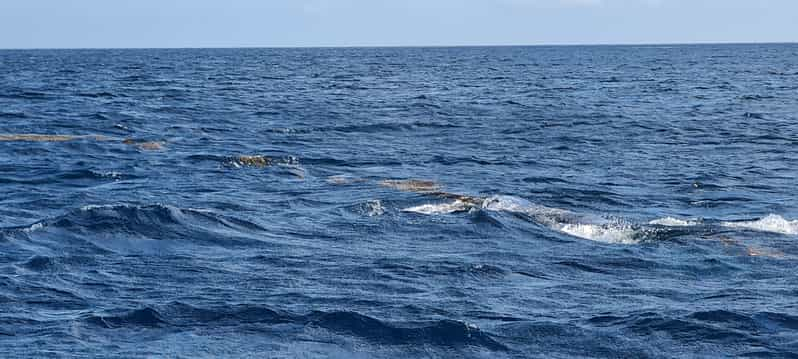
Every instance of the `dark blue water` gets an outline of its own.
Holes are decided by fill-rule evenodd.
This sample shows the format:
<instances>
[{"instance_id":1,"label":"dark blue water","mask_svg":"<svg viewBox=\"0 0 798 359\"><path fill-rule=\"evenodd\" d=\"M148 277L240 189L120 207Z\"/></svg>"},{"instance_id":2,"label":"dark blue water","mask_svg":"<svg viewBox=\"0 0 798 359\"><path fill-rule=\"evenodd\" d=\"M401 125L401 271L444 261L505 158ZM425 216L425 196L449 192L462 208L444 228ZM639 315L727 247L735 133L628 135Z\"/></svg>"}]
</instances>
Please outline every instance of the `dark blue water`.
<instances>
[{"instance_id":1,"label":"dark blue water","mask_svg":"<svg viewBox=\"0 0 798 359\"><path fill-rule=\"evenodd\" d=\"M715 45L659 47L592 47L0 51L0 345L4 357L136 356L177 357L662 357L701 356L798 357L798 45Z\"/></svg>"}]
</instances>

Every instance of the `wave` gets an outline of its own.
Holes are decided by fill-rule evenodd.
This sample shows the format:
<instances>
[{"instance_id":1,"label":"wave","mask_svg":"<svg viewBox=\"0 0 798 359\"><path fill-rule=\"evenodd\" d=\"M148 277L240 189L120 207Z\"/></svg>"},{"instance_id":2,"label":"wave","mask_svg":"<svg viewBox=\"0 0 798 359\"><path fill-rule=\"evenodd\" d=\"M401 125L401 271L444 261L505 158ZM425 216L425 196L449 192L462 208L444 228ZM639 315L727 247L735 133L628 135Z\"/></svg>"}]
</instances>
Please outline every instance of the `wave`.
<instances>
[{"instance_id":1,"label":"wave","mask_svg":"<svg viewBox=\"0 0 798 359\"><path fill-rule=\"evenodd\" d=\"M573 237L607 243L624 244L634 244L658 238L666 238L671 235L694 230L683 227L695 227L708 225L701 219L681 219L673 217L665 217L649 221L645 224L632 223L624 220L576 213L568 210L543 206L518 197L501 195L481 199L472 197L463 196L453 201L415 206L403 209L403 211L427 215L439 215L478 210L519 214L534 222L550 229ZM787 220L777 215L770 215L759 220L734 222L720 222L721 227L738 228L789 235L798 235L798 220ZM709 223L717 225L717 221Z\"/></svg>"},{"instance_id":2,"label":"wave","mask_svg":"<svg viewBox=\"0 0 798 359\"><path fill-rule=\"evenodd\" d=\"M275 166L300 166L300 158L293 156L283 156L279 157L259 155L249 155L223 156L207 154L201 154L199 155L191 155L187 157L188 160L198 162L217 162L227 167L240 168L248 167L255 168L263 168Z\"/></svg>"},{"instance_id":3,"label":"wave","mask_svg":"<svg viewBox=\"0 0 798 359\"><path fill-rule=\"evenodd\" d=\"M104 314L92 314L84 317L82 321L87 324L102 329L139 328L164 328L194 330L198 327L238 326L242 324L265 325L290 324L312 328L322 328L338 335L351 336L384 345L433 345L447 347L480 347L496 351L506 351L507 347L493 339L491 335L472 325L452 320L442 320L414 323L392 323L354 312L346 311L318 311L303 315L283 312L264 307L248 305L239 305L209 308L201 308L179 302L175 302L159 308L146 307L130 310L117 310Z\"/></svg>"},{"instance_id":4,"label":"wave","mask_svg":"<svg viewBox=\"0 0 798 359\"><path fill-rule=\"evenodd\" d=\"M43 175L31 176L27 178L9 177L0 177L0 184L40 185L55 184L87 184L87 182L96 181L100 182L115 181L126 179L133 179L138 177L114 171L97 171L90 169L79 169L59 173L51 175Z\"/></svg>"},{"instance_id":5,"label":"wave","mask_svg":"<svg viewBox=\"0 0 798 359\"><path fill-rule=\"evenodd\" d=\"M648 224L669 227L686 227L699 225L702 222L695 220L690 220L682 219L671 217L665 217L657 219L648 222Z\"/></svg>"},{"instance_id":6,"label":"wave","mask_svg":"<svg viewBox=\"0 0 798 359\"><path fill-rule=\"evenodd\" d=\"M31 100L45 100L54 98L50 94L42 92L34 91L26 91L14 91L8 92L8 91L0 93L0 98L14 99Z\"/></svg>"},{"instance_id":7,"label":"wave","mask_svg":"<svg viewBox=\"0 0 798 359\"><path fill-rule=\"evenodd\" d=\"M164 326L166 323L158 312L150 308L143 308L118 315L100 316L91 316L86 318L86 322L92 324L103 327L108 329L124 327L143 327L154 328Z\"/></svg>"},{"instance_id":8,"label":"wave","mask_svg":"<svg viewBox=\"0 0 798 359\"><path fill-rule=\"evenodd\" d=\"M760 342L762 334L767 334L793 332L798 329L798 317L786 313L768 312L760 312L750 313L725 310L695 311L682 316L669 316L661 313L647 312L637 313L625 316L596 316L587 321L592 325L598 327L620 327L638 334L649 335L655 333L660 333L687 342L738 343L747 343L759 346L765 343ZM755 336L748 333L760 333Z\"/></svg>"},{"instance_id":9,"label":"wave","mask_svg":"<svg viewBox=\"0 0 798 359\"><path fill-rule=\"evenodd\" d=\"M364 205L365 209L366 215L370 217L379 216L383 215L385 212L384 206L380 200L373 200L368 202Z\"/></svg>"},{"instance_id":10,"label":"wave","mask_svg":"<svg viewBox=\"0 0 798 359\"><path fill-rule=\"evenodd\" d=\"M322 133L327 132L347 134L360 133L371 134L395 132L411 132L416 130L431 129L440 129L440 130L457 128L462 127L455 124L444 122L410 121L412 122L388 122L364 124L355 124L334 126L295 128L273 128L272 132L284 134L304 134L316 132Z\"/></svg>"},{"instance_id":11,"label":"wave","mask_svg":"<svg viewBox=\"0 0 798 359\"><path fill-rule=\"evenodd\" d=\"M239 170L252 170L269 169L276 173L288 175L300 179L304 179L307 175L307 170L301 165L298 157L292 156L270 157L272 156L256 155L222 156L216 155L202 154L200 155L191 155L186 158L190 161L199 162L213 162L218 163L221 167Z\"/></svg>"},{"instance_id":12,"label":"wave","mask_svg":"<svg viewBox=\"0 0 798 359\"><path fill-rule=\"evenodd\" d=\"M429 215L440 214L447 214L459 212L468 211L473 208L472 204L461 201L458 200L450 203L428 204L421 205L403 209L402 211Z\"/></svg>"},{"instance_id":13,"label":"wave","mask_svg":"<svg viewBox=\"0 0 798 359\"><path fill-rule=\"evenodd\" d=\"M520 214L539 224L543 225L551 229L574 237L608 243L631 244L640 242L646 233L644 228L616 221L615 222L600 218L582 215L566 210L538 205L517 197L500 195L486 198L481 201L465 196L454 201L434 204L427 204L403 209L403 211L428 215L448 214L473 210L480 210Z\"/></svg>"},{"instance_id":14,"label":"wave","mask_svg":"<svg viewBox=\"0 0 798 359\"><path fill-rule=\"evenodd\" d=\"M788 235L798 235L798 220L788 220L781 216L773 214L772 214L757 220L745 221L723 222L720 224L725 227L747 229L756 231L774 233Z\"/></svg>"},{"instance_id":15,"label":"wave","mask_svg":"<svg viewBox=\"0 0 798 359\"><path fill-rule=\"evenodd\" d=\"M8 112L0 111L0 118L10 118L14 119L16 118L21 119L25 119L30 117L23 112Z\"/></svg>"},{"instance_id":16,"label":"wave","mask_svg":"<svg viewBox=\"0 0 798 359\"><path fill-rule=\"evenodd\" d=\"M174 242L188 240L193 244L210 246L233 247L243 245L251 245L266 235L264 228L252 222L199 209L186 209L160 204L146 205L116 204L114 205L89 205L53 218L42 220L28 226L2 229L2 233L11 236L15 233L29 239L50 241L52 246L58 247L69 246L68 241L86 242L101 251L134 252L161 249L168 245L166 241ZM164 243L147 242L153 240Z\"/></svg>"},{"instance_id":17,"label":"wave","mask_svg":"<svg viewBox=\"0 0 798 359\"><path fill-rule=\"evenodd\" d=\"M723 313L698 312L682 317L674 317L652 312L645 312L622 317L610 316L601 316L590 318L590 323L598 327L619 327L637 334L646 336L659 333L684 342L739 343L760 344L756 337L750 335L743 331L732 328L717 326L718 321L748 321L745 316L723 311Z\"/></svg>"},{"instance_id":18,"label":"wave","mask_svg":"<svg viewBox=\"0 0 798 359\"><path fill-rule=\"evenodd\" d=\"M100 91L102 92L82 92L77 94L77 96L83 97L94 98L113 98L118 96L116 94L105 91Z\"/></svg>"},{"instance_id":19,"label":"wave","mask_svg":"<svg viewBox=\"0 0 798 359\"><path fill-rule=\"evenodd\" d=\"M103 141L108 139L107 137L100 135L76 135L32 134L0 134L0 142L64 142L85 139L90 139L98 141Z\"/></svg>"},{"instance_id":20,"label":"wave","mask_svg":"<svg viewBox=\"0 0 798 359\"><path fill-rule=\"evenodd\" d=\"M483 204L481 208L492 211L501 211L522 214L551 229L574 237L607 243L628 244L638 243L643 240L647 232L645 228L617 221L610 221L604 218L581 215L564 209L553 208L535 204L520 198L508 196L495 196L488 198Z\"/></svg>"},{"instance_id":21,"label":"wave","mask_svg":"<svg viewBox=\"0 0 798 359\"><path fill-rule=\"evenodd\" d=\"M626 225L602 225L574 223L576 224L565 224L559 227L559 231L575 237L597 241L610 243L627 244L633 244L639 242L637 229Z\"/></svg>"}]
</instances>

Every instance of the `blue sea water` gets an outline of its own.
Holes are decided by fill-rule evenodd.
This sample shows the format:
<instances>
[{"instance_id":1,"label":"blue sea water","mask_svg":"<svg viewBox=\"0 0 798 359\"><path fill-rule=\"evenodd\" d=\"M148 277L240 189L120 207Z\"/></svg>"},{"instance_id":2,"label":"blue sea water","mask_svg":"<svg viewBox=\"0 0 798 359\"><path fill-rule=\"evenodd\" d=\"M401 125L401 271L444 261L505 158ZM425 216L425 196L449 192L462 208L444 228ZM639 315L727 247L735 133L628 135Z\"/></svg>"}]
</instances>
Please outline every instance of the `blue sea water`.
<instances>
[{"instance_id":1,"label":"blue sea water","mask_svg":"<svg viewBox=\"0 0 798 359\"><path fill-rule=\"evenodd\" d=\"M3 357L485 357L798 357L798 45L751 45L433 48L102 50L0 51L0 345ZM51 138L18 134L76 136Z\"/></svg>"}]
</instances>

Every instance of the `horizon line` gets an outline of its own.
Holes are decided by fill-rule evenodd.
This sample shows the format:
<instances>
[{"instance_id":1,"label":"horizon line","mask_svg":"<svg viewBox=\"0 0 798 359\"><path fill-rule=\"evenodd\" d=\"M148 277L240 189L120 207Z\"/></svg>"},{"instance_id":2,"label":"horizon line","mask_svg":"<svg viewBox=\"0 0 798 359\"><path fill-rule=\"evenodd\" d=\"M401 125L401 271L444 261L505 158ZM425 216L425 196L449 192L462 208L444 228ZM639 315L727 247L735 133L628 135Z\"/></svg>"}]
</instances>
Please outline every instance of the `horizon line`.
<instances>
[{"instance_id":1,"label":"horizon line","mask_svg":"<svg viewBox=\"0 0 798 359\"><path fill-rule=\"evenodd\" d=\"M23 51L46 50L163 50L216 49L341 49L398 48L466 48L531 47L587 47L594 46L598 47L605 46L680 46L713 45L797 45L798 41L765 41L761 42L747 41L697 41L695 42L622 42L614 43L610 42L604 43L550 43L528 44L477 44L423 45L242 45L220 46L186 46L172 47L168 46L144 47L18 47L0 47L0 51Z\"/></svg>"}]
</instances>

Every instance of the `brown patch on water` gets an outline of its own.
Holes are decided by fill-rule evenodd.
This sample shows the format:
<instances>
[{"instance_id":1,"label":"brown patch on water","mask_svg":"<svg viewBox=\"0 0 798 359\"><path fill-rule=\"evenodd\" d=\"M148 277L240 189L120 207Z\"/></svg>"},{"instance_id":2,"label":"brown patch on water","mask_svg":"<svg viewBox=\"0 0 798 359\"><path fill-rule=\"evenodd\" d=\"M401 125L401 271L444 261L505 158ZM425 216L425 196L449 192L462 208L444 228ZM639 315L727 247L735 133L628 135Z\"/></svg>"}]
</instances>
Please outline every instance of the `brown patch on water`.
<instances>
[{"instance_id":1,"label":"brown patch on water","mask_svg":"<svg viewBox=\"0 0 798 359\"><path fill-rule=\"evenodd\" d=\"M148 142L145 142L138 144L138 148L142 150L155 151L164 149L164 146L162 142L159 142L152 141Z\"/></svg>"},{"instance_id":2,"label":"brown patch on water","mask_svg":"<svg viewBox=\"0 0 798 359\"><path fill-rule=\"evenodd\" d=\"M337 185L347 185L357 183L367 182L367 179L358 178L346 175L335 175L327 177L326 182L330 184Z\"/></svg>"},{"instance_id":3,"label":"brown patch on water","mask_svg":"<svg viewBox=\"0 0 798 359\"><path fill-rule=\"evenodd\" d=\"M256 155L252 156L238 156L233 159L233 164L239 166L246 166L251 167L264 168L272 165L273 161L271 158L265 156Z\"/></svg>"},{"instance_id":4,"label":"brown patch on water","mask_svg":"<svg viewBox=\"0 0 798 359\"><path fill-rule=\"evenodd\" d=\"M99 141L107 140L107 137L100 135L59 135L37 134L0 134L0 142L63 142L81 139L91 139Z\"/></svg>"},{"instance_id":5,"label":"brown patch on water","mask_svg":"<svg viewBox=\"0 0 798 359\"><path fill-rule=\"evenodd\" d=\"M127 145L136 146L138 149L146 151L158 151L164 149L164 142L156 141L139 141L132 139L128 138L123 140L122 143Z\"/></svg>"},{"instance_id":6,"label":"brown patch on water","mask_svg":"<svg viewBox=\"0 0 798 359\"><path fill-rule=\"evenodd\" d=\"M439 192L442 188L436 182L428 180L409 179L411 180L384 180L379 182L379 185L385 187L407 192L411 192L427 194Z\"/></svg>"}]
</instances>

